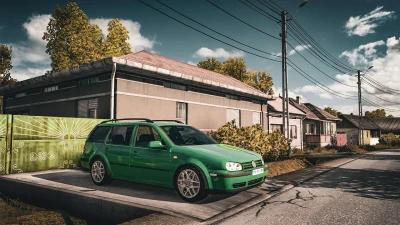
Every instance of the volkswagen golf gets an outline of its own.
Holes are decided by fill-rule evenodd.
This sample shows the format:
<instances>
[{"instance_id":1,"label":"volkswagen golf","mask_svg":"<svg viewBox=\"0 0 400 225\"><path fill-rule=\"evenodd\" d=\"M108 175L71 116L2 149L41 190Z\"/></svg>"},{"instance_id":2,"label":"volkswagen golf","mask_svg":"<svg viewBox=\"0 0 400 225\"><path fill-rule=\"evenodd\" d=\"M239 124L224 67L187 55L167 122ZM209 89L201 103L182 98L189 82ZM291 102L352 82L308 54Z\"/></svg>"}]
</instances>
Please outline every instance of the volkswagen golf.
<instances>
[{"instance_id":1,"label":"volkswagen golf","mask_svg":"<svg viewBox=\"0 0 400 225\"><path fill-rule=\"evenodd\" d=\"M268 167L264 162L262 156L254 152L233 146L218 143L203 132L179 121L163 120L152 120L144 118L128 118L105 121L99 124L92 130L86 141L80 161L82 167L89 169L92 181L97 185L103 185L110 184L113 179L125 180L175 189L180 197L186 202L196 202L206 198L210 192L239 192L262 184L266 178L268 171Z\"/></svg>"}]
</instances>

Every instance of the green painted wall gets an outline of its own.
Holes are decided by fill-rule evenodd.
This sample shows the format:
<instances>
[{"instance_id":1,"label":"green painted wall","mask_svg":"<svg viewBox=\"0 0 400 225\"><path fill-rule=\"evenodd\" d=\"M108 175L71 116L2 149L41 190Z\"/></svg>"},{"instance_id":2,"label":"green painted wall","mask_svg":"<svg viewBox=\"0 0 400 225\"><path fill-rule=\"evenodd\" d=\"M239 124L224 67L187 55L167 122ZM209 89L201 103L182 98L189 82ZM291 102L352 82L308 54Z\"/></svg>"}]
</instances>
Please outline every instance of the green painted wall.
<instances>
[{"instance_id":1,"label":"green painted wall","mask_svg":"<svg viewBox=\"0 0 400 225\"><path fill-rule=\"evenodd\" d=\"M87 137L91 130L99 123L104 120L95 119L77 118L51 117L33 116L22 116L17 115L13 116L8 116L12 121L8 126L13 128L9 140L5 140L6 144L4 144L2 139L0 143L0 165L4 164L3 174L8 172L13 173L31 172L36 171L52 169L72 168L77 166L80 157ZM4 149L11 155L11 160L1 153L2 146L7 144L7 142L12 145ZM7 115L0 115L0 122L4 116L7 119ZM8 131L6 123L6 133ZM11 161L8 166L7 161ZM3 132L1 128L0 131Z\"/></svg>"}]
</instances>

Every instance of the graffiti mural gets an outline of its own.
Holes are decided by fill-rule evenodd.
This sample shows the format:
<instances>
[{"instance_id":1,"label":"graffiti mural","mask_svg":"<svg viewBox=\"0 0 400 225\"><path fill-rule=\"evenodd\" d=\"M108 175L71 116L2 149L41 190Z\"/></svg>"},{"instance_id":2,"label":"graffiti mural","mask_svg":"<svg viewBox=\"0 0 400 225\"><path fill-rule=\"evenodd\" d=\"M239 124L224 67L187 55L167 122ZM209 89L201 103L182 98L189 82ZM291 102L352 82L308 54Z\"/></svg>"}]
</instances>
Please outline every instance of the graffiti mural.
<instances>
[{"instance_id":1,"label":"graffiti mural","mask_svg":"<svg viewBox=\"0 0 400 225\"><path fill-rule=\"evenodd\" d=\"M7 121L8 116L6 115L0 115L0 175L2 174L6 174L7 168L6 169L7 155L7 127L8 119Z\"/></svg>"},{"instance_id":2,"label":"graffiti mural","mask_svg":"<svg viewBox=\"0 0 400 225\"><path fill-rule=\"evenodd\" d=\"M35 116L17 116L13 116L12 131L11 171L11 173L17 173L28 172L51 169L66 168L72 168L77 166L84 146L85 141L91 130L99 123L104 120L95 119L77 118L47 117Z\"/></svg>"}]
</instances>

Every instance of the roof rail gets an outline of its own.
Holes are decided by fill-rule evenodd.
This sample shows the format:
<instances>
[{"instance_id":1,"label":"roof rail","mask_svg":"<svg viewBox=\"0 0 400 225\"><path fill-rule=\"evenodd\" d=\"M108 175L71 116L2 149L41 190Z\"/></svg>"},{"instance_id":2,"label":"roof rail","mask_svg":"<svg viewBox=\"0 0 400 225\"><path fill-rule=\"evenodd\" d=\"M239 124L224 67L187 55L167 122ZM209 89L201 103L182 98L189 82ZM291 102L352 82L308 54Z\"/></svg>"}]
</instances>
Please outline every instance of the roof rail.
<instances>
[{"instance_id":1,"label":"roof rail","mask_svg":"<svg viewBox=\"0 0 400 225\"><path fill-rule=\"evenodd\" d=\"M164 122L162 121L169 122L174 122L184 124L182 121L176 120L153 120L155 123L155 121L160 122Z\"/></svg>"},{"instance_id":2,"label":"roof rail","mask_svg":"<svg viewBox=\"0 0 400 225\"><path fill-rule=\"evenodd\" d=\"M149 119L145 118L123 118L119 119L116 119L108 120L101 122L101 124L109 122L114 122L122 120L143 120L150 123L153 123L153 121Z\"/></svg>"}]
</instances>

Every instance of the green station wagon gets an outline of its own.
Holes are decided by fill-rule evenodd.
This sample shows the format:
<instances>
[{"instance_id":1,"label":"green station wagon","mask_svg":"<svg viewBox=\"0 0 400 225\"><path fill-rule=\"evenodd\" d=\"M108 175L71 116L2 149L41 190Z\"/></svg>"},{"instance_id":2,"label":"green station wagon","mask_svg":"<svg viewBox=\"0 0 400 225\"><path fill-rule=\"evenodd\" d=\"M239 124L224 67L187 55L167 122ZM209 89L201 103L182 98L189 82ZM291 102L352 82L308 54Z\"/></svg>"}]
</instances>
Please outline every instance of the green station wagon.
<instances>
[{"instance_id":1,"label":"green station wagon","mask_svg":"<svg viewBox=\"0 0 400 225\"><path fill-rule=\"evenodd\" d=\"M91 132L87 140L80 160L82 167L90 169L92 181L97 185L109 184L114 179L125 180L171 188L175 188L178 194L184 201L191 202L199 201L207 197L210 192L239 192L250 187L258 186L263 183L268 172L267 166L260 155L251 151L223 144L219 144L200 130L179 121L161 120L152 120L140 118L128 118L115 120L105 121L97 125Z\"/></svg>"}]
</instances>

